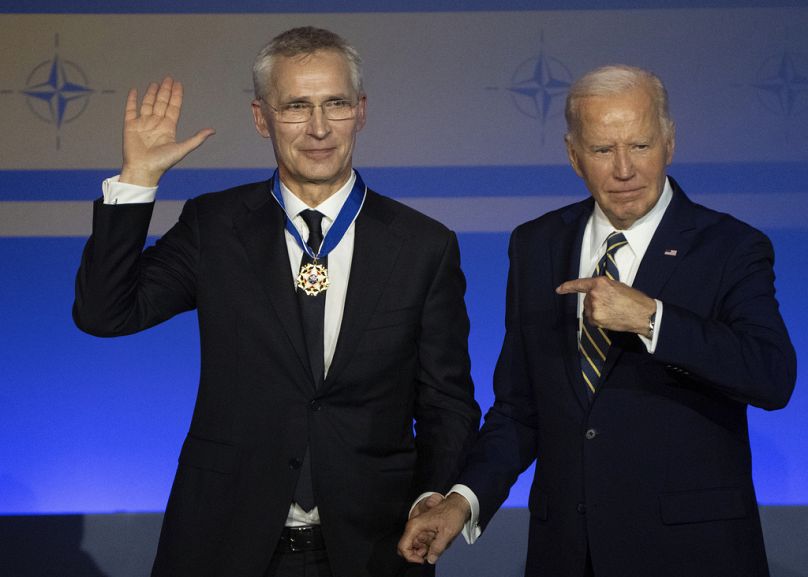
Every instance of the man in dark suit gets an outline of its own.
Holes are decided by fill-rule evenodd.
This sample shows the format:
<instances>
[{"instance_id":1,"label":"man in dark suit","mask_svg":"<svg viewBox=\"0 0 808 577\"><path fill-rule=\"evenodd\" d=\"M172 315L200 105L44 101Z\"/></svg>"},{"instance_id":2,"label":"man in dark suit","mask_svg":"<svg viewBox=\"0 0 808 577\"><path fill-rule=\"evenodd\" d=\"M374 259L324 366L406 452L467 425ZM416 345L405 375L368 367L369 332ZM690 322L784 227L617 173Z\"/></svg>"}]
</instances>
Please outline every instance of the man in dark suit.
<instances>
[{"instance_id":1,"label":"man in dark suit","mask_svg":"<svg viewBox=\"0 0 808 577\"><path fill-rule=\"evenodd\" d=\"M139 107L136 90L129 91L125 115L123 168L119 178L104 183L104 197L94 204L93 233L86 246L77 279L74 320L82 330L105 337L138 332L191 308L198 312L202 351L200 384L196 405L165 514L153 575L176 577L362 576L425 575L420 565L408 565L396 554L395 543L411 509L414 516L428 505L422 493L447 491L478 428L480 412L473 398L467 343L469 326L456 236L438 222L365 188L351 164L356 134L364 126L366 102L358 53L339 36L322 29L298 28L279 35L260 52L254 64L255 98L251 106L257 132L272 141L278 168L272 179L188 200L176 225L151 247L143 251L158 181L164 172L214 133L206 128L184 142L175 140L183 87L171 78L150 85Z\"/></svg>"},{"instance_id":2,"label":"man in dark suit","mask_svg":"<svg viewBox=\"0 0 808 577\"><path fill-rule=\"evenodd\" d=\"M505 339L494 377L496 399L457 485L443 502L410 522L398 546L406 559L434 563L461 528L471 542L485 528L519 474L537 459L529 501L530 519L526 576L662 577L763 576L768 570L753 484L746 412L749 404L771 410L786 406L795 382L796 357L774 297L773 250L765 235L728 215L692 203L666 171L674 151L674 128L668 112L666 91L657 77L636 67L614 66L592 71L573 85L567 98L567 149L571 164L593 196L517 227L511 238Z\"/></svg>"}]
</instances>

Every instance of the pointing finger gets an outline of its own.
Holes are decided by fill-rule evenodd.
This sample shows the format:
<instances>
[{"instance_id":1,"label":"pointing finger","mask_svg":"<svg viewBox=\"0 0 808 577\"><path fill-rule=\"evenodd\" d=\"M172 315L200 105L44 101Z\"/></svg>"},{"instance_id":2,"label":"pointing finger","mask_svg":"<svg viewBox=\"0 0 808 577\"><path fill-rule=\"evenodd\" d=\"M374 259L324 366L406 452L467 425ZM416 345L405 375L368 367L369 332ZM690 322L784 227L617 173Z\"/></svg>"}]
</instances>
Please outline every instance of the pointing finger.
<instances>
[{"instance_id":1,"label":"pointing finger","mask_svg":"<svg viewBox=\"0 0 808 577\"><path fill-rule=\"evenodd\" d=\"M564 282L555 289L557 294L584 293L588 293L594 287L596 278L591 277L589 278L584 278L576 279Z\"/></svg>"}]
</instances>

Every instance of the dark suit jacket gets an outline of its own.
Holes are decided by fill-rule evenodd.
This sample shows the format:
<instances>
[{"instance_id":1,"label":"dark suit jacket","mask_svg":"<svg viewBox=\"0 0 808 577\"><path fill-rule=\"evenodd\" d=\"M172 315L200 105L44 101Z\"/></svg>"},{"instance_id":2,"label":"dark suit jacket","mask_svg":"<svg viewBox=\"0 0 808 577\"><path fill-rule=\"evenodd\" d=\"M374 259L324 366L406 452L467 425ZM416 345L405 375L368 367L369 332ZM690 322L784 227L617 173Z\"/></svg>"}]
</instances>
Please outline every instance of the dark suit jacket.
<instances>
[{"instance_id":1,"label":"dark suit jacket","mask_svg":"<svg viewBox=\"0 0 808 577\"><path fill-rule=\"evenodd\" d=\"M264 181L188 200L176 225L142 255L153 204L109 206L95 202L92 238L87 242L77 280L74 320L81 329L103 337L138 332L186 310L197 309L201 341L201 371L198 397L167 508L153 572L155 576L260 577L266 569L286 519L307 443L311 454L313 484L330 560L337 577L392 576L406 569L394 549L413 499L424 490L447 491L479 426L479 409L474 400L467 346L469 324L463 298L465 287L455 235L442 225L394 201L370 191L356 223L354 255L339 339L328 377L317 391L309 366L284 238L284 216ZM413 566L411 575L423 574Z\"/></svg>"},{"instance_id":2,"label":"dark suit jacket","mask_svg":"<svg viewBox=\"0 0 808 577\"><path fill-rule=\"evenodd\" d=\"M577 354L576 295L556 295L555 286L578 276L582 234L594 205L591 199L557 210L518 227L511 238L505 340L495 373L496 399L460 481L471 487L480 499L483 527L500 506L516 476L537 458L536 471L529 498L530 522L526 576L575 577L583 574L588 541L596 577L676 577L760 576L768 573L752 478L746 411L749 404L771 410L785 406L795 383L795 354L774 298L773 250L766 236L736 219L694 204L673 181L674 195L642 261L633 286L664 303L661 329L655 354L651 355L635 334L614 333L599 391L589 404Z\"/></svg>"}]
</instances>

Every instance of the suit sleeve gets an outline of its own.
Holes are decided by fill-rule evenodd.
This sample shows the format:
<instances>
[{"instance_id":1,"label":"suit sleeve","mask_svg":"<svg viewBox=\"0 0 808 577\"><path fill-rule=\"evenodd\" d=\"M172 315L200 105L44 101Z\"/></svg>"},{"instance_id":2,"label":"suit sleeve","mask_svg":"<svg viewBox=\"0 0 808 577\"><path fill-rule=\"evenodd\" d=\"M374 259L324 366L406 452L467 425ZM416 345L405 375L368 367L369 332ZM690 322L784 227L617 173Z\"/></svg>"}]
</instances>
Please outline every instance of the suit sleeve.
<instances>
[{"instance_id":1,"label":"suit sleeve","mask_svg":"<svg viewBox=\"0 0 808 577\"><path fill-rule=\"evenodd\" d=\"M129 334L148 328L195 306L195 274L198 251L195 213L193 201L187 203L177 224L153 246L143 251L154 203L138 204L106 205L100 198L93 205L93 232L85 246L77 276L73 316L76 325L87 333L105 337Z\"/></svg>"},{"instance_id":2,"label":"suit sleeve","mask_svg":"<svg viewBox=\"0 0 808 577\"><path fill-rule=\"evenodd\" d=\"M774 254L770 241L761 232L746 228L746 233L737 235L730 255L715 255L723 260L714 273L721 276L712 313L706 317L683 306L664 302L663 322L655 354L657 359L668 364L668 368L681 379L695 381L700 386L708 387L737 401L770 410L784 407L790 398L796 379L796 357L775 297L773 264Z\"/></svg>"},{"instance_id":3,"label":"suit sleeve","mask_svg":"<svg viewBox=\"0 0 808 577\"><path fill-rule=\"evenodd\" d=\"M477 441L458 482L472 488L480 504L480 526L484 528L507 497L511 487L521 473L535 460L537 453L537 413L528 371L522 334L520 309L520 275L518 229L512 235L509 248L510 266L508 276L506 303L506 331L501 352L494 373L495 402L487 413Z\"/></svg>"},{"instance_id":4,"label":"suit sleeve","mask_svg":"<svg viewBox=\"0 0 808 577\"><path fill-rule=\"evenodd\" d=\"M451 233L441 255L428 291L421 316L418 349L419 362L414 413L418 461L415 485L415 495L427 491L447 492L456 479L466 454L475 439L479 425L480 409L474 398L474 391L471 379L468 349L469 322L464 299L466 283L460 267L460 254L455 234Z\"/></svg>"}]
</instances>

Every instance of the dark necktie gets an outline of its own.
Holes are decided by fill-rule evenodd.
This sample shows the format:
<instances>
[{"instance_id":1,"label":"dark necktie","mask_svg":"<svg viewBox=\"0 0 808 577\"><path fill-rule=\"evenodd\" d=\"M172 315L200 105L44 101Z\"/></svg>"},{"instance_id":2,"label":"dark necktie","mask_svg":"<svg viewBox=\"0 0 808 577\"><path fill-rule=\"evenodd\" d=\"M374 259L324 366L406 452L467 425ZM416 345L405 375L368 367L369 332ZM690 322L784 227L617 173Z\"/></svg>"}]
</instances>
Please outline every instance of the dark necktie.
<instances>
[{"instance_id":1,"label":"dark necktie","mask_svg":"<svg viewBox=\"0 0 808 577\"><path fill-rule=\"evenodd\" d=\"M326 290L314 295L307 295L302 289L297 288L297 296L310 365L314 379L314 390L321 385L324 379L324 321ZM309 511L315 507L311 474L310 452L307 446L294 496L294 501L305 510ZM307 243L314 254L318 253L323 237L321 223L323 215L317 211L308 209L300 213L309 230ZM312 258L304 251L301 267L313 262ZM318 264L327 265L327 258L318 259Z\"/></svg>"},{"instance_id":2,"label":"dark necktie","mask_svg":"<svg viewBox=\"0 0 808 577\"><path fill-rule=\"evenodd\" d=\"M595 327L589 323L583 314L579 349L582 373L586 384L588 396L592 399L601 377L601 373L611 342L609 331ZM604 275L614 280L619 280L619 273L614 257L617 250L628 243L623 234L614 231L607 238L607 250L596 266L593 276L599 276Z\"/></svg>"},{"instance_id":3,"label":"dark necktie","mask_svg":"<svg viewBox=\"0 0 808 577\"><path fill-rule=\"evenodd\" d=\"M324 318L326 291L320 292L316 295L308 295L298 287L297 294L310 364L316 387L320 385L324 378ZM308 245L314 254L318 252L323 239L321 224L323 215L317 211L308 209L300 213L309 230ZM313 262L312 258L304 251L301 267ZM320 265L327 266L327 257L317 261Z\"/></svg>"}]
</instances>

